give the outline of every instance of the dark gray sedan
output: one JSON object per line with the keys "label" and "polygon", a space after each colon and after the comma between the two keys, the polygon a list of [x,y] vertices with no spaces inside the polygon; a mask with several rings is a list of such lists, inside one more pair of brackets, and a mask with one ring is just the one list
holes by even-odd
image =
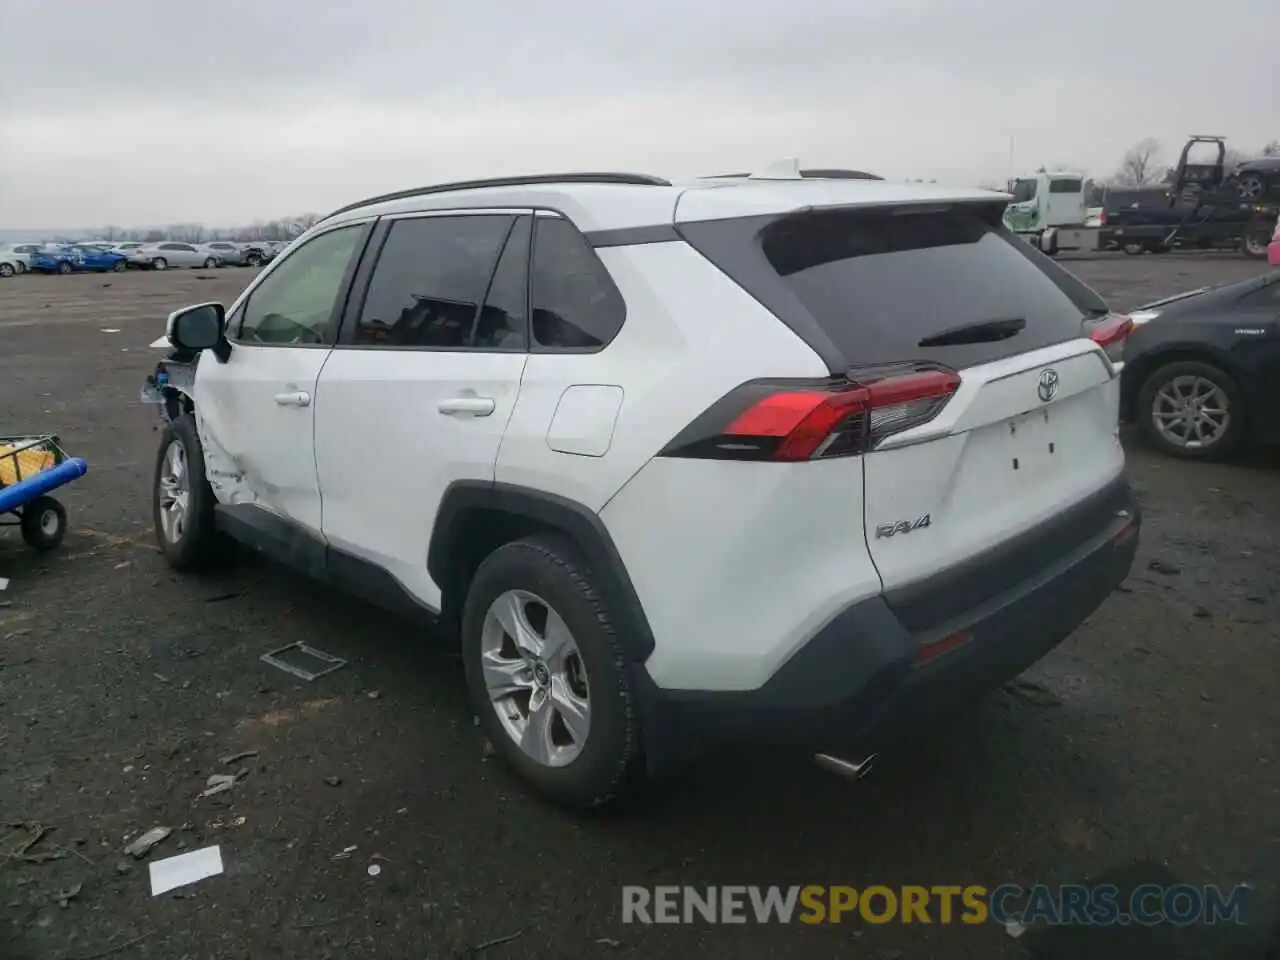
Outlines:
{"label": "dark gray sedan", "polygon": [[222,266],[251,266],[247,245],[229,241],[212,241],[203,245],[217,256]]}
{"label": "dark gray sedan", "polygon": [[1170,455],[1193,459],[1223,459],[1249,442],[1280,443],[1280,269],[1250,280],[1191,291],[1147,305],[1130,313],[1134,326],[1125,347],[1122,377],[1121,420],[1136,422],[1154,446]]}

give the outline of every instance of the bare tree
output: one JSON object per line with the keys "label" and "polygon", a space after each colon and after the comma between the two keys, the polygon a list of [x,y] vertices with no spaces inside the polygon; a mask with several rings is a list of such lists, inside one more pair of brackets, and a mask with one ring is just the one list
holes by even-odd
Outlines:
{"label": "bare tree", "polygon": [[152,243],[164,241],[167,237],[166,231],[157,229],[153,229],[146,232],[143,240],[148,243]]}
{"label": "bare tree", "polygon": [[1164,169],[1159,160],[1160,144],[1157,139],[1148,137],[1142,140],[1126,151],[1116,178],[1131,186],[1142,187],[1159,179]]}
{"label": "bare tree", "polygon": [[1274,140],[1269,142],[1262,148],[1261,155],[1267,157],[1278,155],[1280,155],[1280,140]]}

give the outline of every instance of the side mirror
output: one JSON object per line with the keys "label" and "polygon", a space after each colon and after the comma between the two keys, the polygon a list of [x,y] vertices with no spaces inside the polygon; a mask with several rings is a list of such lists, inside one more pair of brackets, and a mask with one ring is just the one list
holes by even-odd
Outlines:
{"label": "side mirror", "polygon": [[230,344],[225,337],[226,319],[225,307],[219,303],[205,303],[188,307],[171,313],[167,322],[166,335],[170,343],[178,349],[194,352],[207,349],[213,351],[221,363],[225,362],[230,352]]}

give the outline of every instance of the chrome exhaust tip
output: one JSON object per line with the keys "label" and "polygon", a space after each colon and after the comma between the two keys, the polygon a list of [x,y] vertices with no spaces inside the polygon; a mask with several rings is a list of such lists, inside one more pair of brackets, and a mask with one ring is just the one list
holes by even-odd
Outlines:
{"label": "chrome exhaust tip", "polygon": [[879,755],[875,753],[869,754],[859,761],[850,761],[828,754],[820,753],[815,754],[814,758],[818,765],[837,773],[856,780],[861,779],[871,772]]}

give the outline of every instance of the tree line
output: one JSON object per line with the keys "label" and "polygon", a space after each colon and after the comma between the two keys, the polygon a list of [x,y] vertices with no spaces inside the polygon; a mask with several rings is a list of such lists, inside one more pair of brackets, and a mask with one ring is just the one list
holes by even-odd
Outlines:
{"label": "tree line", "polygon": [[97,238],[108,241],[121,241],[152,242],[177,241],[191,243],[202,243],[217,240],[242,241],[289,241],[302,234],[320,219],[319,214],[305,214],[297,216],[257,222],[251,225],[227,228],[212,228],[200,223],[179,223],[161,227],[139,228],[127,228],[111,225],[100,228]]}

